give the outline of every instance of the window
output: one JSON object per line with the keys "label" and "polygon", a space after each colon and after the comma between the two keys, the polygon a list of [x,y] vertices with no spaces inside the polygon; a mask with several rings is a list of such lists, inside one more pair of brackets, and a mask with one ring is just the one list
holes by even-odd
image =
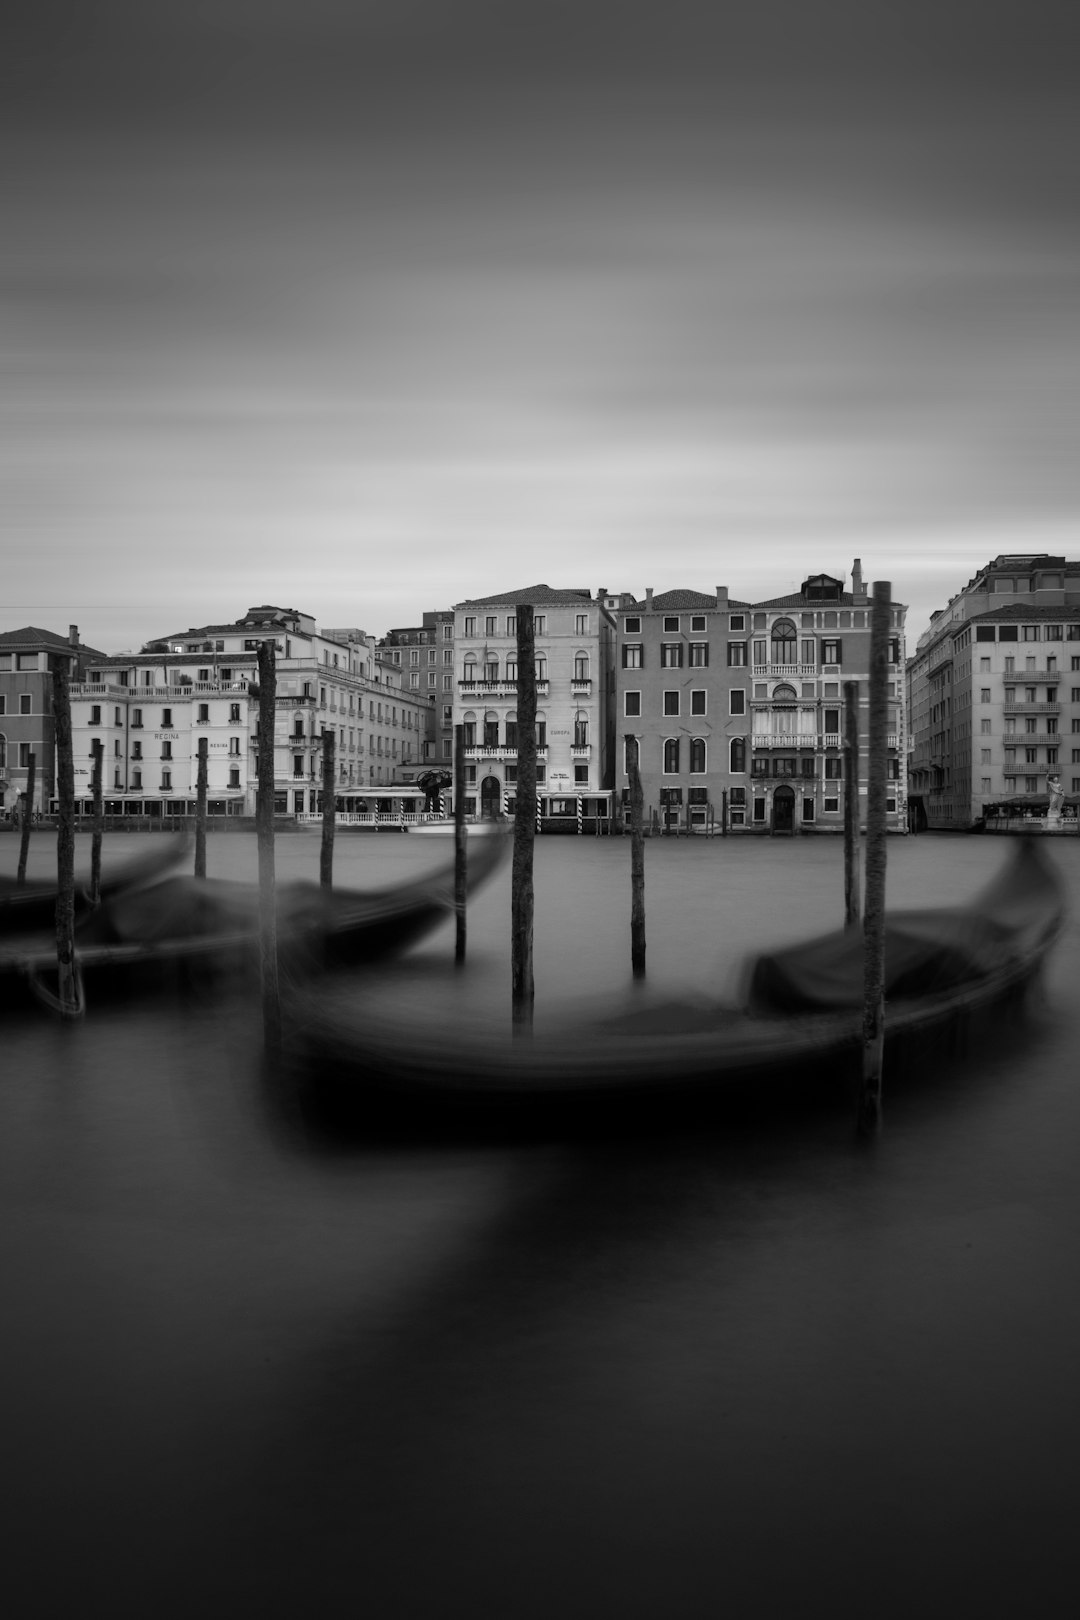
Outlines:
{"label": "window", "polygon": [[665,740],[663,750],[663,774],[677,774],[679,770],[679,758],[680,746],[679,739],[670,738]]}
{"label": "window", "polygon": [[101,726],[101,706],[96,704],[91,706],[89,726]]}
{"label": "window", "polygon": [[239,757],[241,752],[241,740],[239,736],[232,736],[229,741],[229,754],[235,757]]}
{"label": "window", "polygon": [[[420,687],[420,676],[419,671],[412,671],[410,674],[410,686],[415,689]],[[433,676],[429,679],[433,680]]]}
{"label": "window", "polygon": [[683,667],[683,644],[679,642],[663,642],[661,646],[661,654],[660,663],[662,668],[668,668]]}
{"label": "window", "polygon": [[795,625],[789,620],[779,620],[774,624],[771,634],[771,661],[775,664],[795,664],[797,660],[796,649],[797,645]]}
{"label": "window", "polygon": [[823,800],[823,810],[827,813],[838,813],[839,809],[839,799],[836,797],[825,797]]}
{"label": "window", "polygon": [[733,738],[730,743],[729,750],[729,759],[730,771],[735,774],[746,773],[746,740],[742,738]]}
{"label": "window", "polygon": [[474,638],[476,635],[476,618],[473,616],[466,616],[464,620],[464,636],[468,638]]}
{"label": "window", "polygon": [[981,758],[980,763],[986,765],[990,764],[992,752],[988,747],[981,750]]}
{"label": "window", "polygon": [[728,666],[739,667],[745,666],[747,662],[747,643],[743,641],[728,642],[727,653]]}
{"label": "window", "polygon": [[639,616],[628,616],[624,621],[624,629],[629,634],[639,634],[641,630],[641,621]]}
{"label": "window", "polygon": [[163,768],[161,774],[161,779],[160,786],[162,790],[171,790],[172,786],[172,774],[170,769]]}
{"label": "window", "polygon": [[574,665],[574,681],[584,681],[589,679],[589,659],[587,655],[579,653],[575,656]]}
{"label": "window", "polygon": [[230,703],[229,718],[230,723],[239,723],[241,718],[240,703]]}
{"label": "window", "polygon": [[691,642],[689,649],[689,662],[691,667],[704,667],[708,665],[709,659],[709,647],[707,642]]}
{"label": "window", "polygon": [[575,633],[578,635],[587,635],[589,628],[589,618],[588,614],[577,614],[575,620]]}
{"label": "window", "polygon": [[825,767],[824,774],[826,780],[836,780],[842,778],[842,767],[843,763],[841,755],[826,756],[824,763]]}
{"label": "window", "polygon": [[497,615],[490,615],[485,617],[485,636],[496,636]]}
{"label": "window", "polygon": [[453,639],[453,624],[449,622],[445,622],[442,627],[443,639],[448,641]]}
{"label": "window", "polygon": [[730,614],[729,627],[732,632],[740,632],[745,630],[745,614]]}
{"label": "window", "polygon": [[678,633],[680,630],[680,620],[678,616],[664,616],[663,627],[664,633]]}
{"label": "window", "polygon": [[538,720],[535,722],[536,742],[538,748],[546,746],[546,720]]}
{"label": "window", "polygon": [[497,659],[493,659],[484,661],[483,668],[483,678],[485,682],[493,683],[498,681],[498,663]]}
{"label": "window", "polygon": [[1026,642],[1033,642],[1039,640],[1039,627],[1036,625],[1026,625],[1022,627],[1022,639]]}
{"label": "window", "polygon": [[20,768],[28,768],[31,750],[31,744],[22,741],[19,745],[19,764]]}
{"label": "window", "polygon": [[576,786],[587,786],[589,781],[589,767],[587,763],[579,763],[574,765],[574,780]]}
{"label": "window", "polygon": [[746,711],[746,695],[744,689],[732,689],[729,694],[729,713],[733,715],[743,715]]}
{"label": "window", "polygon": [[1049,705],[1057,702],[1057,690],[1056,686],[1048,686],[1046,688],[1046,700]]}
{"label": "window", "polygon": [[163,708],[162,713],[162,718],[161,723],[163,728],[171,728],[173,724],[173,712],[171,708]]}
{"label": "window", "polygon": [[[899,638],[894,637],[889,640],[888,662],[895,665],[900,663],[900,643]],[[984,660],[984,667],[989,669],[989,660]]]}
{"label": "window", "polygon": [[[753,821],[756,823],[764,823],[766,818],[765,813],[766,806],[764,798],[755,798],[753,805]],[[828,808],[828,803],[826,800],[826,808]]]}
{"label": "window", "polygon": [[664,690],[663,695],[663,715],[668,716],[678,716],[680,712],[680,694],[678,690]]}
{"label": "window", "polygon": [[705,632],[707,628],[707,623],[705,615],[692,615],[691,622],[691,633]]}
{"label": "window", "polygon": [[980,660],[980,672],[985,673],[989,673],[991,669],[991,659],[988,657],[982,657]]}
{"label": "window", "polygon": [[991,688],[980,688],[980,701],[983,703],[989,703],[991,700]]}
{"label": "window", "polygon": [[641,691],[626,691],[624,695],[624,715],[628,717],[637,717],[641,715]]}
{"label": "window", "polygon": [[753,644],[753,661],[756,666],[764,666],[767,662],[767,645],[766,641],[756,639]]}
{"label": "window", "polygon": [[985,719],[980,721],[980,730],[981,734],[990,734],[992,727],[992,723],[990,719]]}
{"label": "window", "polygon": [[643,645],[639,643],[624,643],[622,649],[622,668],[639,669],[644,667]]}
{"label": "window", "polygon": [[230,767],[229,774],[229,782],[228,784],[230,788],[239,788],[241,784],[240,779],[240,772],[239,767]]}
{"label": "window", "polygon": [[543,654],[537,654],[535,658],[535,677],[538,682],[546,681],[547,675],[546,656]]}
{"label": "window", "polygon": [[142,744],[141,740],[134,740],[131,745],[131,756],[133,760],[141,760],[143,756],[142,753]]}
{"label": "window", "polygon": [[132,771],[131,788],[139,791],[143,785],[141,770],[136,769]]}
{"label": "window", "polygon": [[691,715],[705,715],[707,711],[706,706],[707,698],[706,689],[693,689],[690,694],[691,700],[691,704],[690,711]]}
{"label": "window", "polygon": [[6,714],[6,696],[0,692],[0,715]]}
{"label": "window", "polygon": [[172,752],[172,742],[168,740],[164,740],[161,746],[161,759],[170,759],[173,757]]}
{"label": "window", "polygon": [[825,639],[822,645],[822,659],[824,664],[834,664],[838,665],[842,663],[842,642],[838,639]]}
{"label": "window", "polygon": [[534,614],[534,634],[538,636],[546,634],[546,614]]}
{"label": "window", "polygon": [[705,738],[694,738],[690,740],[689,751],[689,769],[691,774],[704,774],[706,770],[707,749]]}
{"label": "window", "polygon": [[201,724],[205,724],[209,723],[209,704],[202,703],[198,705],[198,712],[197,723]]}

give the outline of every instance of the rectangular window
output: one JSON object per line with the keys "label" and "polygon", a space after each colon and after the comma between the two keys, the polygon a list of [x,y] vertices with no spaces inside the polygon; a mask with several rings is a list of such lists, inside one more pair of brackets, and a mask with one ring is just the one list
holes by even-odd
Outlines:
{"label": "rectangular window", "polygon": [[981,734],[990,734],[992,727],[992,721],[989,719],[980,720],[980,730]]}
{"label": "rectangular window", "polygon": [[836,780],[842,778],[842,760],[841,756],[827,756],[824,763],[825,767],[824,773],[826,780]]}
{"label": "rectangular window", "polygon": [[622,668],[637,669],[644,667],[644,651],[642,643],[624,643],[622,649]]}
{"label": "rectangular window", "polygon": [[691,642],[689,649],[689,662],[691,667],[706,667],[709,662],[709,647],[707,642]]}
{"label": "rectangular window", "polygon": [[101,706],[96,704],[91,706],[89,726],[101,726]]}
{"label": "rectangular window", "polygon": [[162,769],[161,776],[161,781],[160,785],[162,790],[171,790],[172,786],[172,774],[170,769]]}
{"label": "rectangular window", "polygon": [[727,661],[729,666],[736,667],[744,667],[747,662],[747,643],[743,641],[728,642],[727,653]]}
{"label": "rectangular window", "polygon": [[678,690],[665,690],[663,694],[663,715],[668,716],[678,716],[680,712],[680,694]]}
{"label": "rectangular window", "polygon": [[202,724],[209,724],[209,704],[198,704],[198,712],[197,723]]}
{"label": "rectangular window", "polygon": [[980,701],[983,703],[989,703],[991,700],[991,689],[987,688],[982,688],[980,691]]}
{"label": "rectangular window", "polygon": [[473,616],[466,616],[464,620],[464,636],[468,638],[475,638],[476,634],[476,618]]}
{"label": "rectangular window", "polygon": [[575,631],[577,635],[583,636],[588,634],[589,624],[589,618],[588,614],[577,614],[575,620]]}
{"label": "rectangular window", "polygon": [[134,708],[131,712],[131,727],[135,730],[143,727],[143,712],[141,708]]}
{"label": "rectangular window", "polygon": [[989,673],[991,670],[991,659],[988,657],[982,657],[980,660],[980,672],[985,673]]}
{"label": "rectangular window", "polygon": [[496,635],[497,615],[490,615],[485,617],[485,635],[490,637]]}
{"label": "rectangular window", "polygon": [[624,695],[624,715],[630,717],[636,717],[641,715],[641,691],[626,691]]}
{"label": "rectangular window", "polygon": [[171,728],[173,723],[173,712],[171,708],[163,708],[162,713],[162,718],[161,723],[163,728]]}
{"label": "rectangular window", "polygon": [[131,745],[131,756],[133,760],[142,760],[142,744],[141,740],[134,740]]}
{"label": "rectangular window", "polygon": [[741,715],[746,713],[746,695],[743,689],[732,689],[729,694],[729,713],[733,715]]}
{"label": "rectangular window", "polygon": [[1035,625],[1026,625],[1022,627],[1022,639],[1026,642],[1034,642],[1039,640],[1039,626]]}
{"label": "rectangular window", "polygon": [[639,616],[628,616],[624,621],[624,630],[629,634],[639,634],[641,631],[641,621]]}
{"label": "rectangular window", "polygon": [[825,797],[823,801],[823,808],[826,813],[838,813],[839,809],[839,799],[835,797]]}
{"label": "rectangular window", "polygon": [[683,667],[683,644],[679,642],[663,642],[661,646],[661,656],[660,663],[662,668],[670,668]]}
{"label": "rectangular window", "polygon": [[707,695],[705,689],[695,689],[691,691],[691,715],[706,715],[706,701]]}
{"label": "rectangular window", "polygon": [[842,641],[838,639],[825,639],[822,644],[822,661],[826,664],[834,664],[838,665],[842,663]]}
{"label": "rectangular window", "polygon": [[172,742],[167,740],[162,742],[160,758],[165,759],[172,759]]}
{"label": "rectangular window", "polygon": [[680,620],[678,616],[664,616],[663,629],[665,633],[678,633],[680,629]]}
{"label": "rectangular window", "polygon": [[753,804],[753,821],[756,823],[764,823],[765,819],[765,800],[762,798],[755,798]]}
{"label": "rectangular window", "polygon": [[988,748],[981,749],[981,763],[988,766],[991,762],[991,757],[992,751]]}
{"label": "rectangular window", "polygon": [[707,623],[705,615],[694,615],[691,619],[691,633],[702,633],[706,631],[707,627]]}
{"label": "rectangular window", "polygon": [[546,635],[546,614],[534,614],[534,634],[538,636]]}

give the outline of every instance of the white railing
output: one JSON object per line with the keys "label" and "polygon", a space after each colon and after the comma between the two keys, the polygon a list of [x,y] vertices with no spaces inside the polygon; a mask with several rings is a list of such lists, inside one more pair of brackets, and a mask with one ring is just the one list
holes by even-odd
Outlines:
{"label": "white railing", "polygon": [[752,747],[770,749],[799,749],[816,748],[818,741],[817,734],[791,734],[785,735],[759,734],[750,736]]}
{"label": "white railing", "polygon": [[[436,812],[406,812],[403,816],[399,811],[362,813],[348,812],[335,812],[335,826],[386,826],[411,825],[427,823],[451,823],[452,817],[448,815],[440,815]],[[295,818],[298,823],[310,825],[321,825],[323,818],[321,811],[297,813]]]}
{"label": "white railing", "polygon": [[591,758],[592,746],[586,743],[584,744],[575,744],[571,745],[571,758],[585,760]]}
{"label": "white railing", "polygon": [[752,672],[755,677],[791,678],[797,676],[815,676],[818,672],[818,664],[812,663],[785,664],[769,663],[763,664],[753,663]]}

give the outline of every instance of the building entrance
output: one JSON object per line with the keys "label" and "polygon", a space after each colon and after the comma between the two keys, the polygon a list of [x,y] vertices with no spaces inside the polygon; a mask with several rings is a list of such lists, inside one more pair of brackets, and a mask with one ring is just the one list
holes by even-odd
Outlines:
{"label": "building entrance", "polygon": [[795,797],[794,790],[788,786],[779,786],[775,791],[773,798],[773,819],[772,832],[777,833],[792,833],[794,828],[794,817]]}
{"label": "building entrance", "polygon": [[502,802],[502,785],[498,779],[489,775],[483,779],[480,789],[481,812],[482,818],[495,819],[500,814]]}

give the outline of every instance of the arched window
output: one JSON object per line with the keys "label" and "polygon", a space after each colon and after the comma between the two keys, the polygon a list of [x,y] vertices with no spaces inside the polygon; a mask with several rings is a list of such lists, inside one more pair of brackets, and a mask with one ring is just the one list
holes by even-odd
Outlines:
{"label": "arched window", "polygon": [[483,665],[483,679],[488,682],[496,682],[498,679],[498,659],[486,653]]}
{"label": "arched window", "polygon": [[477,664],[474,656],[470,654],[465,657],[463,665],[463,679],[467,682],[474,682],[477,677]]}
{"label": "arched window", "polygon": [[679,762],[680,748],[679,739],[675,738],[665,739],[663,753],[663,774],[678,774],[680,766]]}
{"label": "arched window", "polygon": [[775,687],[772,694],[772,701],[777,702],[796,702],[798,695],[792,684],[782,682]]}
{"label": "arched window", "polygon": [[579,681],[589,680],[589,657],[587,653],[580,651],[575,655],[574,664],[574,680]]}
{"label": "arched window", "polygon": [[516,749],[518,745],[517,713],[515,709],[507,714],[505,725],[505,738],[507,747]]}
{"label": "arched window", "polygon": [[729,752],[731,773],[746,773],[746,740],[740,737],[731,739]]}
{"label": "arched window", "polygon": [[545,681],[547,678],[547,664],[546,655],[542,654],[535,655],[535,676],[537,681]]}
{"label": "arched window", "polygon": [[475,712],[470,710],[465,712],[463,716],[463,739],[465,747],[474,747],[476,743],[476,717]]}
{"label": "arched window", "polygon": [[517,679],[517,660],[515,655],[508,655],[505,666],[505,679],[507,683],[516,683]]}
{"label": "arched window", "polygon": [[689,769],[691,774],[704,774],[707,768],[706,761],[707,755],[706,740],[702,738],[694,738],[690,740],[689,751]]}
{"label": "arched window", "polygon": [[546,747],[546,713],[541,710],[537,710],[535,727],[536,731],[536,743],[538,748]]}
{"label": "arched window", "polygon": [[483,739],[485,747],[497,747],[499,743],[499,734],[498,715],[493,711],[486,711],[484,718],[484,724]]}
{"label": "arched window", "polygon": [[587,747],[589,742],[588,727],[588,716],[580,710],[575,714],[574,725],[574,747]]}
{"label": "arched window", "polygon": [[797,661],[797,634],[795,624],[789,619],[780,619],[773,625],[771,633],[771,662],[775,664],[794,665]]}

